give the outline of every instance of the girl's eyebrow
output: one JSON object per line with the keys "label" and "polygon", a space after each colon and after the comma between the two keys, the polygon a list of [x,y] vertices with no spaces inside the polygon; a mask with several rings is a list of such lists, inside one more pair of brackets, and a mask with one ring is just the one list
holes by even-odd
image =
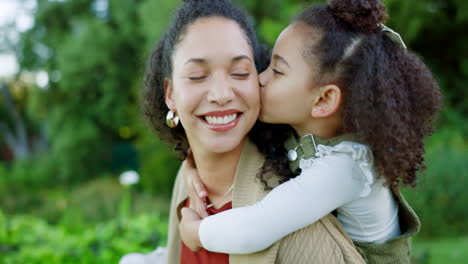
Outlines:
{"label": "girl's eyebrow", "polygon": [[285,59],[281,56],[277,54],[274,54],[273,56],[273,60],[274,59],[278,60],[285,64],[289,69],[290,67],[290,66]]}

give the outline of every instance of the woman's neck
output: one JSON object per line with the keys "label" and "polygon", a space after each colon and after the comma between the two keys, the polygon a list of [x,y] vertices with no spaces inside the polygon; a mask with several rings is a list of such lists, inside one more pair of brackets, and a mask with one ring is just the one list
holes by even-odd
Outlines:
{"label": "woman's neck", "polygon": [[230,189],[233,184],[237,167],[244,144],[245,139],[241,144],[232,151],[225,153],[215,153],[200,149],[192,149],[197,170],[204,185],[208,192],[208,197],[212,203],[216,203],[218,200],[226,198],[226,194]]}

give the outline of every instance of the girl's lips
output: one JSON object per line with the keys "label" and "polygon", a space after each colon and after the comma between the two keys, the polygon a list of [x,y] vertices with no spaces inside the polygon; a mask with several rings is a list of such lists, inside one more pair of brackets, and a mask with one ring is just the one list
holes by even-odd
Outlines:
{"label": "girl's lips", "polygon": [[212,112],[205,114],[208,116],[223,116],[231,114],[237,114],[237,117],[232,121],[228,123],[224,124],[211,124],[206,121],[204,117],[205,116],[200,116],[199,118],[203,124],[209,128],[210,129],[217,132],[223,132],[228,131],[234,128],[239,122],[240,118],[242,115],[242,113],[237,111],[233,112],[232,111],[230,112],[224,111],[223,115],[215,114],[213,114],[218,112]]}

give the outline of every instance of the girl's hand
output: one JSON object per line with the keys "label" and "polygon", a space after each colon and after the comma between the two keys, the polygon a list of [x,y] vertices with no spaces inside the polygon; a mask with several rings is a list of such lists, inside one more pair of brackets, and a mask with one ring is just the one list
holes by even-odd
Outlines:
{"label": "girl's hand", "polygon": [[206,209],[206,202],[207,192],[201,180],[197,170],[193,158],[193,156],[190,152],[186,159],[183,163],[181,168],[185,183],[189,193],[190,203],[190,208],[196,211],[201,218],[204,218],[208,216]]}
{"label": "girl's hand", "polygon": [[195,211],[189,208],[184,207],[181,211],[182,216],[181,221],[179,224],[179,230],[182,240],[187,247],[193,251],[197,251],[201,249],[202,245],[199,236],[199,227],[202,219],[200,217]]}

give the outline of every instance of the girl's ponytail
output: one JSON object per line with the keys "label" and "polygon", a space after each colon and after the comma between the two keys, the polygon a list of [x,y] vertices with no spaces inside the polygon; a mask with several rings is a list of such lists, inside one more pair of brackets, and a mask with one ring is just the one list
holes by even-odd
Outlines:
{"label": "girl's ponytail", "polygon": [[383,4],[378,0],[328,0],[328,8],[334,16],[340,19],[359,32],[368,33],[375,33],[381,30],[381,23],[384,23],[387,18],[387,13]]}

